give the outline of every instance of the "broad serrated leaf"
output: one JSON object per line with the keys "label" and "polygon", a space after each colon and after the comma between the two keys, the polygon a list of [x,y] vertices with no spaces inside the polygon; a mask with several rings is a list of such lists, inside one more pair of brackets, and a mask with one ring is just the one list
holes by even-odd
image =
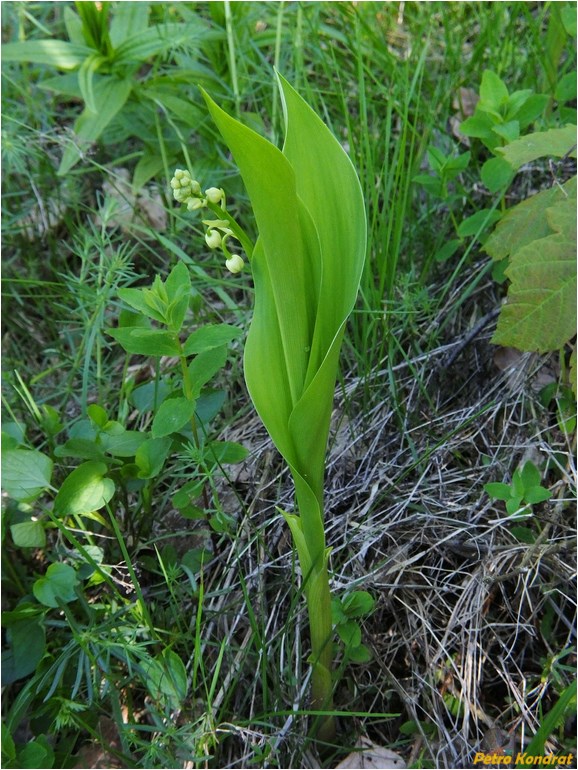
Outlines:
{"label": "broad serrated leaf", "polygon": [[81,515],[98,510],[106,505],[113,496],[115,489],[114,482],[105,475],[108,471],[108,466],[103,462],[89,461],[81,465],[69,474],[62,484],[54,502],[54,510],[56,514],[62,516]]}
{"label": "broad serrated leaf", "polygon": [[551,232],[546,215],[547,209],[569,197],[575,200],[577,192],[577,177],[573,177],[564,184],[562,189],[557,185],[534,195],[507,211],[485,243],[483,248],[495,260],[501,260],[535,240],[548,236]]}
{"label": "broad serrated leaf", "polygon": [[40,495],[42,491],[50,486],[53,464],[52,460],[46,455],[36,450],[16,449],[10,449],[2,452],[2,485],[4,492],[14,499],[20,501],[31,501]]}
{"label": "broad serrated leaf", "polygon": [[577,286],[576,263],[576,201],[571,199],[565,199],[547,210],[546,215],[552,234],[529,243],[511,255],[506,274],[511,281],[506,304],[502,308],[493,342],[527,351],[545,352],[559,349],[576,334],[576,296]]}
{"label": "broad serrated leaf", "polygon": [[506,147],[495,150],[500,153],[515,170],[523,165],[541,157],[563,157],[567,155],[576,158],[576,126],[569,125],[562,128],[553,128],[543,132],[535,132],[510,143]]}
{"label": "broad serrated leaf", "polygon": [[195,410],[195,401],[182,397],[166,399],[159,408],[154,418],[151,431],[153,438],[159,438],[167,436],[178,431],[182,428],[190,421],[194,414]]}

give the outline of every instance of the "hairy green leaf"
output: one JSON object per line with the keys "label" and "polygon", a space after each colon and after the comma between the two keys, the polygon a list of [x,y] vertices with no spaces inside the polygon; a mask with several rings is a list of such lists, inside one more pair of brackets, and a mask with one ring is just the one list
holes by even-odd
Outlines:
{"label": "hairy green leaf", "polygon": [[576,199],[568,198],[547,209],[546,216],[552,234],[531,242],[512,254],[511,263],[505,273],[512,282],[508,294],[508,300],[501,312],[493,342],[529,351],[543,352],[559,349],[576,334],[576,297],[577,285],[576,262]]}
{"label": "hairy green leaf", "polygon": [[577,180],[574,176],[560,188],[556,185],[548,189],[534,195],[507,211],[485,243],[484,248],[491,257],[496,260],[502,260],[531,242],[547,236],[551,233],[546,214],[547,210],[554,205],[565,200],[567,196],[576,200],[577,188]]}
{"label": "hairy green leaf", "polygon": [[576,149],[576,126],[568,125],[562,128],[553,128],[546,131],[533,133],[512,142],[503,148],[497,148],[496,152],[501,153],[511,166],[515,169],[538,158],[551,156],[558,157],[570,156],[575,158],[577,154]]}

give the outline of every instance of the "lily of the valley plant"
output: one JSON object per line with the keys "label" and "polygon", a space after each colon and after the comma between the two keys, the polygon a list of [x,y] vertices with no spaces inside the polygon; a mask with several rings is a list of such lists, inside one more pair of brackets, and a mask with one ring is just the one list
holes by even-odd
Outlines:
{"label": "lily of the valley plant", "polygon": [[[318,737],[329,740],[334,734],[333,719],[326,714],[332,710],[332,620],[323,506],[324,465],[339,355],[346,322],[356,300],[366,251],[366,217],[360,184],[353,166],[343,148],[322,121],[287,82],[278,75],[287,131],[282,151],[226,113],[204,93],[208,108],[240,171],[252,205],[259,235],[253,250],[224,207],[222,192],[210,187],[204,195],[186,172],[177,171],[172,182],[175,198],[192,210],[205,204],[220,217],[208,225],[207,244],[218,247],[231,236],[240,240],[250,259],[255,291],[255,309],[244,352],[245,379],[251,398],[269,434],[290,468],[295,484],[297,513],[282,512],[291,530],[300,563],[308,609],[311,639],[312,705],[327,715],[320,717]],[[236,273],[242,266],[241,256],[231,254],[225,245],[228,266]]]}

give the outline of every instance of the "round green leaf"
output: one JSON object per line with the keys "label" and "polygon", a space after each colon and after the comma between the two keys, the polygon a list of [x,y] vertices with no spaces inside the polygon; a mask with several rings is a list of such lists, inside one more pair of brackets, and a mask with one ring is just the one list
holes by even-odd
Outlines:
{"label": "round green leaf", "polygon": [[153,438],[159,438],[167,436],[178,431],[186,425],[192,418],[195,410],[195,402],[184,397],[168,399],[162,403],[153,421],[152,427],[152,431]]}
{"label": "round green leaf", "polygon": [[12,449],[2,452],[2,488],[12,498],[19,501],[27,501],[32,500],[39,496],[50,484],[53,465],[52,460],[46,455],[35,450]]}
{"label": "round green leaf", "polygon": [[114,481],[104,476],[109,469],[105,463],[94,461],[84,463],[74,470],[64,481],[54,501],[54,511],[61,516],[80,515],[95,511],[105,506],[113,496],[115,489]]}
{"label": "round green leaf", "polygon": [[49,566],[45,576],[34,582],[33,589],[33,594],[38,601],[48,607],[55,608],[59,606],[58,602],[68,603],[76,598],[75,587],[78,582],[75,570],[69,565],[62,563],[56,563]]}

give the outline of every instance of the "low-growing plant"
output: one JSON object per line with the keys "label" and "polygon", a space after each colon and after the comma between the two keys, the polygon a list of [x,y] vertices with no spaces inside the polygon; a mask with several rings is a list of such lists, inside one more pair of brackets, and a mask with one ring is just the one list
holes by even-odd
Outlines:
{"label": "low-growing plant", "polygon": [[167,116],[178,136],[180,125],[184,136],[200,124],[200,106],[182,98],[182,86],[201,77],[204,82],[213,80],[208,71],[201,69],[195,72],[190,59],[188,71],[169,75],[154,70],[143,72],[143,66],[152,59],[184,46],[189,48],[220,39],[225,35],[219,30],[213,29],[200,14],[189,15],[188,21],[166,21],[150,24],[149,19],[154,13],[154,3],[119,3],[113,9],[110,3],[77,2],[74,9],[67,3],[63,9],[63,18],[69,40],[37,39],[6,43],[2,47],[2,61],[44,65],[67,73],[42,80],[39,85],[65,99],[78,99],[84,103],[84,108],[73,124],[74,137],[64,151],[57,174],[63,176],[75,166],[94,142],[103,138],[107,129],[117,117],[125,115],[122,125],[108,140],[117,145],[119,136],[135,135],[144,139],[147,149],[142,153],[134,171],[133,184],[137,189],[181,154],[181,142],[173,142],[167,151],[167,140],[163,137],[165,158],[158,149],[160,137],[155,116],[160,107]]}
{"label": "low-growing plant", "polygon": [[552,494],[550,490],[541,485],[541,473],[531,461],[527,461],[522,468],[518,468],[514,473],[510,484],[502,482],[492,482],[485,484],[484,489],[491,497],[505,502],[508,514],[512,516],[531,511],[532,505],[549,500]]}
{"label": "low-growing plant", "polygon": [[[283,151],[228,115],[205,94],[208,108],[239,168],[252,205],[259,236],[254,248],[247,250],[255,286],[255,309],[244,352],[245,379],[251,398],[272,439],[289,466],[295,485],[298,513],[281,511],[290,528],[301,566],[310,624],[313,708],[322,710],[317,735],[326,741],[334,736],[335,728],[331,714],[332,694],[332,610],[328,571],[329,550],[325,540],[323,504],[324,464],[340,348],[348,317],[354,305],[365,258],[366,220],[360,185],[350,159],[328,129],[285,79],[278,75],[286,123]],[[242,257],[231,255],[226,241],[233,236],[244,242],[239,228],[223,206],[216,208],[219,219],[205,222],[209,246],[224,246],[228,268],[237,273],[243,266]],[[186,171],[178,170],[172,183],[175,198],[191,210],[223,202],[222,192],[211,188],[202,195],[200,186]],[[360,649],[360,640],[348,639],[349,649]]]}
{"label": "low-growing plant", "polygon": [[[527,351],[559,351],[576,337],[576,300],[577,284],[576,261],[576,214],[577,196],[576,175],[563,184],[557,182],[550,188],[530,197],[507,212],[483,247],[497,263],[508,259],[504,272],[510,282],[506,304],[502,308],[493,342]],[[532,134],[510,144],[500,151],[514,172],[525,164],[543,156],[576,157],[576,126],[569,126]],[[569,373],[565,377],[576,393],[576,353],[574,348],[571,357]],[[565,372],[565,358],[560,357]]]}

